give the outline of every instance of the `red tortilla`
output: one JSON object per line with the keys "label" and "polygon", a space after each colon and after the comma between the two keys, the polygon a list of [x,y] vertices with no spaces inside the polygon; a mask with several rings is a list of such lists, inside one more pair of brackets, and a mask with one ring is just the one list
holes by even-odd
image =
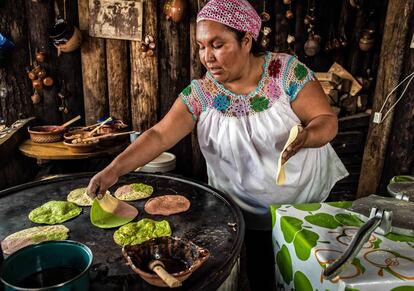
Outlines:
{"label": "red tortilla", "polygon": [[187,211],[190,206],[190,201],[185,197],[181,195],[165,195],[149,199],[146,203],[144,208],[147,213],[153,215],[162,215],[167,216]]}

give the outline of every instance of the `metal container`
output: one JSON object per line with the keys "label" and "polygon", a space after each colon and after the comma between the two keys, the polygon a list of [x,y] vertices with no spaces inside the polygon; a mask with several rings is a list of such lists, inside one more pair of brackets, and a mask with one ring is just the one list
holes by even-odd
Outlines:
{"label": "metal container", "polygon": [[17,251],[8,257],[4,262],[1,268],[0,275],[0,279],[5,286],[5,290],[37,290],[48,291],[53,290],[66,291],[81,291],[89,289],[89,269],[92,263],[93,256],[91,250],[83,244],[73,241],[46,241],[38,244],[27,246]]}

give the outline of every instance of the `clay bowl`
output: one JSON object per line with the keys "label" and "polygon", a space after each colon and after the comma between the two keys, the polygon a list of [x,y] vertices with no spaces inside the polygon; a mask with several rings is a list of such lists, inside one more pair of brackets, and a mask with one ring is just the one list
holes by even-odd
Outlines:
{"label": "clay bowl", "polygon": [[63,143],[71,152],[76,153],[89,153],[95,151],[99,143],[99,140],[95,140],[87,143],[77,143],[75,144],[70,141],[64,141]]}
{"label": "clay bowl", "polygon": [[155,286],[162,287],[168,287],[155,273],[149,270],[148,265],[151,260],[159,260],[164,263],[166,271],[168,272],[177,279],[182,282],[185,280],[195,271],[208,259],[210,254],[208,250],[202,248],[187,240],[176,237],[159,237],[157,238],[151,239],[139,245],[125,246],[122,249],[122,253],[132,270],[148,283]]}
{"label": "clay bowl", "polygon": [[38,143],[47,143],[56,142],[62,140],[65,128],[61,126],[51,125],[47,125],[45,126],[39,126],[29,127],[28,130],[29,134],[32,141]]}

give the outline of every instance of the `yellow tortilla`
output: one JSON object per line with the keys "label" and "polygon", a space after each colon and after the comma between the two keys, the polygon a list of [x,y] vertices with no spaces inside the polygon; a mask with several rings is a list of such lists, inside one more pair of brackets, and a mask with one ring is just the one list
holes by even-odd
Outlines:
{"label": "yellow tortilla", "polygon": [[[86,191],[87,190],[86,186],[85,188],[78,188],[73,190],[69,193],[67,197],[67,201],[70,202],[74,203],[79,206],[92,206],[93,200],[94,199],[90,198]],[[106,193],[110,194],[110,192],[108,190]]]}
{"label": "yellow tortilla", "polygon": [[282,166],[282,157],[288,146],[291,145],[294,140],[295,140],[299,133],[299,125],[295,125],[290,131],[290,133],[287,141],[279,157],[278,164],[278,168],[276,178],[276,184],[279,185],[284,185],[286,178],[285,171],[285,167],[286,161]]}

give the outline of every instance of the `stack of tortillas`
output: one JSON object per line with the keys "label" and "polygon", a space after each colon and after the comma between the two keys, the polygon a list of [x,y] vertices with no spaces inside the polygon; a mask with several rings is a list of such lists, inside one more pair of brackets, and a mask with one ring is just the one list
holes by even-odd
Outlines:
{"label": "stack of tortillas", "polygon": [[44,241],[57,240],[64,240],[68,238],[69,229],[62,225],[54,225],[52,226],[43,226],[28,228],[12,234],[8,236],[1,242],[1,246],[4,253],[11,254],[16,251],[26,246]]}
{"label": "stack of tortillas", "polygon": [[278,164],[278,168],[276,176],[276,184],[279,185],[284,185],[286,178],[285,171],[285,167],[286,161],[283,165],[282,162],[282,157],[289,145],[291,145],[298,135],[299,133],[299,126],[301,125],[294,125],[291,130],[287,141],[279,157]]}

